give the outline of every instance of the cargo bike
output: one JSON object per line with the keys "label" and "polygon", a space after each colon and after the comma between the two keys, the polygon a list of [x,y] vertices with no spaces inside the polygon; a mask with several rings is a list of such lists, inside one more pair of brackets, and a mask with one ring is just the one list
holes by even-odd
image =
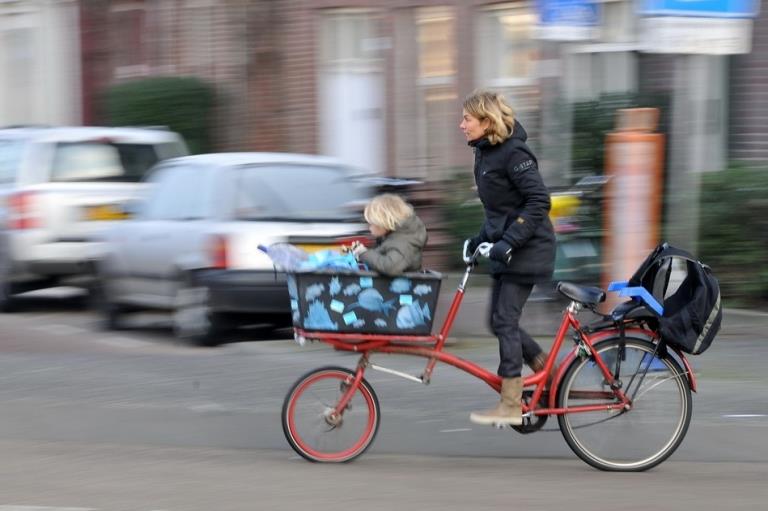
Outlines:
{"label": "cargo bike", "polygon": [[[691,391],[696,391],[696,378],[684,353],[660,340],[656,321],[661,312],[658,302],[643,288],[627,288],[625,283],[613,283],[609,288],[630,299],[586,326],[577,317],[585,308],[594,312],[607,295],[602,289],[560,282],[556,289],[569,300],[543,370],[524,377],[523,425],[511,427],[523,435],[539,431],[550,416],[555,417],[564,439],[577,456],[593,467],[609,471],[644,471],[666,460],[680,445],[687,432],[692,413]],[[445,351],[445,344],[461,305],[467,282],[480,257],[487,256],[491,244],[483,244],[472,254],[465,254],[466,267],[439,333],[431,333],[431,322],[442,276],[432,272],[413,273],[390,279],[366,272],[295,272],[288,275],[296,341],[302,345],[308,341],[320,341],[340,350],[360,353],[355,369],[334,366],[317,368],[300,377],[286,395],[282,411],[282,424],[287,441],[298,454],[313,462],[348,462],[360,456],[372,444],[380,424],[381,412],[377,395],[365,376],[367,369],[379,370],[427,385],[438,361],[478,377],[498,393],[502,378],[475,363]],[[426,358],[426,368],[417,376],[380,366],[371,360],[379,354],[411,355]],[[560,364],[556,360],[567,338],[573,345]]]}

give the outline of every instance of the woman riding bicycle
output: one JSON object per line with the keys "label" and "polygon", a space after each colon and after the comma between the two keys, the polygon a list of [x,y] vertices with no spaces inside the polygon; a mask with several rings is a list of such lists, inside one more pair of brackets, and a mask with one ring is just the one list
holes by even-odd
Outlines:
{"label": "woman riding bicycle", "polygon": [[477,91],[468,96],[463,103],[463,118],[460,127],[474,152],[474,175],[479,195],[484,207],[485,220],[478,235],[466,241],[467,250],[472,253],[483,242],[493,243],[490,254],[493,283],[490,307],[490,325],[499,342],[500,360],[498,375],[502,377],[501,399],[496,407],[488,411],[471,413],[470,420],[475,423],[520,425],[522,421],[521,411],[522,383],[521,375],[523,360],[536,371],[543,369],[546,357],[541,348],[519,325],[522,310],[535,284],[550,281],[554,269],[555,235],[548,215],[550,208],[550,196],[538,170],[536,157],[526,144],[527,134],[521,124],[515,119],[513,110],[502,95],[491,91]]}

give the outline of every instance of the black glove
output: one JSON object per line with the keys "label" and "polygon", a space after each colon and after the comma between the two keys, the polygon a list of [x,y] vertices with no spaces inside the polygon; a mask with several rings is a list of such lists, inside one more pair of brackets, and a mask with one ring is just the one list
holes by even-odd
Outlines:
{"label": "black glove", "polygon": [[490,259],[501,262],[508,266],[511,261],[512,255],[512,249],[509,243],[502,240],[498,240],[493,246],[490,251],[489,256]]}

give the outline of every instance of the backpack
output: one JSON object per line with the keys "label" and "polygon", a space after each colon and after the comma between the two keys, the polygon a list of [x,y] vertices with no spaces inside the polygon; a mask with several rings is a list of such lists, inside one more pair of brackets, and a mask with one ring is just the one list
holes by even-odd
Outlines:
{"label": "backpack", "polygon": [[695,355],[703,353],[711,344],[721,327],[722,313],[719,284],[710,267],[697,260],[689,253],[662,242],[644,261],[629,281],[629,285],[641,286],[648,290],[663,307],[663,314],[659,319],[659,330],[661,337],[668,345],[675,346],[687,353]]}

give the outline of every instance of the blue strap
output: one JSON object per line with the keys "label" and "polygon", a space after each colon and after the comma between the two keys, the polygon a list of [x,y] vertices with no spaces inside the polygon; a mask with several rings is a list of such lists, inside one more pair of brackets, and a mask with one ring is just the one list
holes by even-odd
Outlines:
{"label": "blue strap", "polygon": [[608,291],[618,291],[627,287],[628,285],[628,281],[614,281],[610,283],[608,287]]}
{"label": "blue strap", "polygon": [[619,296],[623,296],[641,299],[643,301],[655,312],[661,317],[663,314],[663,306],[643,287],[637,286],[639,287],[624,287],[619,290]]}

